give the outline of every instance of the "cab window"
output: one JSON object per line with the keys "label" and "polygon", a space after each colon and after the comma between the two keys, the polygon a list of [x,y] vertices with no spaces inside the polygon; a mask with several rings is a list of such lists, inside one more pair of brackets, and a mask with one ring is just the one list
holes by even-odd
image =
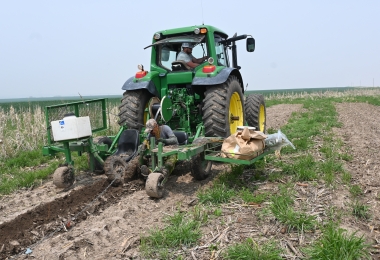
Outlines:
{"label": "cab window", "polygon": [[159,48],[159,65],[160,65],[166,69],[169,70],[171,70],[172,64],[172,62],[176,60],[177,54],[179,53],[177,49],[172,45],[171,44],[168,44],[164,45]]}
{"label": "cab window", "polygon": [[226,39],[217,34],[214,35],[215,42],[215,46],[217,62],[217,65],[229,67],[228,50],[228,48],[224,45],[219,42]]}
{"label": "cab window", "polygon": [[[183,42],[188,42],[193,46],[192,50],[192,54],[195,58],[199,58],[208,55],[207,46],[205,42],[191,42],[196,40],[188,37],[183,37],[182,42],[175,41],[170,43],[170,41],[160,44],[156,46],[157,50],[157,64],[170,72],[172,69],[172,62],[177,61],[178,54],[182,51],[182,47],[181,47]],[[204,38],[200,39],[201,40]]]}

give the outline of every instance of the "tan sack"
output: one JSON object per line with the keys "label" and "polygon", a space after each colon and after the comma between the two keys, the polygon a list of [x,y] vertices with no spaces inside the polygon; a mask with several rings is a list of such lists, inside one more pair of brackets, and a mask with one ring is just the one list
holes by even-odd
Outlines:
{"label": "tan sack", "polygon": [[222,145],[222,157],[226,157],[236,159],[246,160],[250,160],[256,157],[262,153],[265,147],[265,141],[266,135],[259,131],[250,130],[246,126],[243,131],[239,131],[225,139]]}

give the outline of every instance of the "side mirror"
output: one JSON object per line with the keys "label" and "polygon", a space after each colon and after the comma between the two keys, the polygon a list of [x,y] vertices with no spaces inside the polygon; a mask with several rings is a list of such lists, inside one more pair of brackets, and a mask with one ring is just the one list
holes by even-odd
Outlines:
{"label": "side mirror", "polygon": [[253,38],[247,38],[246,41],[246,48],[247,52],[253,52],[255,49],[255,39]]}
{"label": "side mirror", "polygon": [[170,56],[170,50],[168,48],[164,47],[163,49],[162,47],[161,56],[161,61],[168,61]]}

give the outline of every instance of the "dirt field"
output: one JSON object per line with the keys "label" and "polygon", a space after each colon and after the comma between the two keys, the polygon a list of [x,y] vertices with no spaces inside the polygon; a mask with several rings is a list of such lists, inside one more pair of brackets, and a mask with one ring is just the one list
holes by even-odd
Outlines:
{"label": "dirt field", "polygon": [[[164,198],[158,200],[149,198],[144,191],[144,183],[141,179],[133,181],[122,187],[111,187],[92,204],[87,205],[109,185],[103,175],[94,175],[90,173],[82,173],[78,178],[73,188],[67,191],[55,188],[51,181],[29,190],[25,189],[0,199],[0,258],[3,259],[24,251],[30,246],[33,252],[28,255],[16,255],[20,259],[140,259],[139,244],[140,236],[147,233],[151,228],[164,226],[163,217],[174,213],[180,208],[185,211],[196,205],[196,192],[201,187],[207,186],[214,177],[228,168],[224,164],[215,164],[212,169],[212,176],[203,181],[195,181],[191,176],[185,163],[177,167],[167,184]],[[342,226],[348,230],[355,231],[365,235],[368,240],[379,244],[380,221],[378,204],[380,179],[379,160],[380,137],[379,133],[380,109],[371,104],[337,104],[339,119],[344,126],[333,131],[344,141],[344,146],[355,158],[345,166],[351,173],[355,183],[362,187],[365,202],[371,206],[371,220],[364,222],[349,216],[345,217]],[[302,254],[297,248],[319,236],[318,232],[299,234],[282,232],[283,227],[274,219],[268,219],[265,225],[258,225],[256,207],[245,207],[232,203],[223,207],[223,223],[218,219],[212,219],[208,225],[202,228],[201,247],[189,248],[184,247],[172,255],[180,255],[187,259],[218,259],[219,252],[224,247],[251,237],[257,240],[276,238],[287,251],[287,259],[302,259]],[[307,187],[301,186],[295,187],[301,198],[307,198],[311,210],[318,216],[322,216],[332,202],[338,208],[347,208],[349,193],[347,188],[339,186],[334,190],[312,185]],[[303,108],[299,105],[277,105],[267,109],[267,128],[278,129],[286,123],[292,112]],[[276,183],[264,182],[259,184],[259,191],[269,191],[276,189]],[[212,251],[207,246],[212,241],[220,242],[218,251]],[[71,219],[71,226],[66,228],[63,223]]]}

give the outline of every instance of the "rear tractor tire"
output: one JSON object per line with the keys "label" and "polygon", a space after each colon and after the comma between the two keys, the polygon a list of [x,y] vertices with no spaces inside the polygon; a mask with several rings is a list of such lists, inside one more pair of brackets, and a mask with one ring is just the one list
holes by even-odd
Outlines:
{"label": "rear tractor tire", "polygon": [[61,188],[67,188],[71,186],[74,183],[75,179],[73,168],[69,166],[63,166],[56,169],[53,175],[53,183],[56,187]]}
{"label": "rear tractor tire", "polygon": [[246,120],[248,125],[256,128],[257,131],[260,131],[264,133],[266,130],[266,108],[263,95],[255,94],[251,95],[246,96],[245,104]]}
{"label": "rear tractor tire", "polygon": [[126,125],[130,129],[136,129],[140,131],[145,124],[147,120],[149,112],[148,109],[148,102],[152,96],[147,90],[143,89],[137,90],[124,91],[123,97],[119,106],[119,125]]}
{"label": "rear tractor tire", "polygon": [[244,102],[241,84],[236,76],[230,76],[225,83],[218,85],[208,87],[205,93],[204,105],[202,109],[203,113],[203,119],[205,130],[205,136],[210,137],[216,136],[223,137],[227,137],[236,132],[238,126],[244,126]]}

